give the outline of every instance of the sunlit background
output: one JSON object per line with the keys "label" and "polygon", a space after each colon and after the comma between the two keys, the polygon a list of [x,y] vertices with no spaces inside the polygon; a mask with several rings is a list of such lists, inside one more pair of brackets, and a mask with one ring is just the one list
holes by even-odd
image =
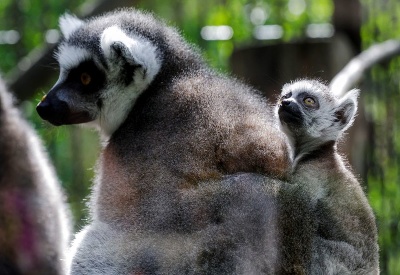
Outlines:
{"label": "sunlit background", "polygon": [[[35,105],[57,79],[57,65],[51,53],[60,37],[57,18],[66,11],[85,17],[120,6],[132,6],[146,9],[165,19],[168,24],[176,26],[189,41],[201,49],[209,63],[218,70],[233,74],[257,87],[273,101],[283,83],[293,79],[303,77],[314,77],[329,81],[346,63],[353,56],[374,43],[400,37],[400,3],[396,0],[377,1],[373,0],[274,0],[267,1],[255,0],[110,0],[101,1],[64,0],[0,0],[0,69],[4,77],[15,92],[26,115],[41,135],[56,167],[60,179],[65,189],[76,223],[75,229],[79,230],[86,221],[85,205],[92,181],[99,150],[97,134],[91,130],[79,127],[53,127],[41,121],[35,111]],[[362,181],[377,218],[381,251],[381,274],[400,274],[400,107],[400,58],[395,58],[391,62],[376,65],[371,71],[366,73],[362,83],[356,84],[362,89],[361,106],[356,125],[341,146]]]}

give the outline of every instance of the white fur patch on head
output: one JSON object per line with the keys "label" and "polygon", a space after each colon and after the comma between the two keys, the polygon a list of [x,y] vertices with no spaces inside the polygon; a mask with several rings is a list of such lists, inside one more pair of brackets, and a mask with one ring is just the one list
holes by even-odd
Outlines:
{"label": "white fur patch on head", "polygon": [[81,27],[84,23],[83,21],[79,19],[74,15],[69,14],[65,14],[59,18],[59,25],[62,33],[65,38],[68,39],[71,35],[74,32]]}
{"label": "white fur patch on head", "polygon": [[89,59],[91,56],[90,52],[85,49],[73,46],[66,44],[62,44],[58,49],[58,50],[56,54],[56,58],[58,61],[61,69],[68,70],[77,66],[82,62]]}

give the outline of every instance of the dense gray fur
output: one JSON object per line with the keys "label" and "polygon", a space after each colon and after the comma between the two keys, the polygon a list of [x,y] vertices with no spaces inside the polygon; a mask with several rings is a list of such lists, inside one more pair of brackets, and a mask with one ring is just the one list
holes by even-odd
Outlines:
{"label": "dense gray fur", "polygon": [[0,274],[8,275],[15,274],[33,275],[46,274],[64,274],[66,255],[69,239],[69,216],[63,201],[63,196],[51,166],[36,134],[21,116],[18,110],[14,107],[11,95],[7,91],[3,82],[0,78]]}
{"label": "dense gray fur", "polygon": [[181,216],[175,229],[165,232],[148,230],[144,231],[120,229],[108,223],[97,222],[80,232],[76,240],[79,244],[72,265],[72,274],[251,274],[303,274],[311,267],[303,262],[310,263],[311,232],[315,227],[312,210],[309,206],[309,201],[300,189],[286,183],[256,174],[237,174],[220,180],[200,183],[196,190],[182,190],[182,202],[176,206]]}
{"label": "dense gray fur", "polygon": [[[275,229],[276,206],[280,203],[275,189],[259,192],[265,184],[286,177],[290,162],[284,137],[274,121],[273,110],[254,90],[234,79],[217,73],[206,65],[196,50],[186,43],[176,31],[148,14],[132,10],[121,10],[83,21],[71,16],[64,16],[60,22],[64,37],[57,54],[61,70],[58,82],[39,105],[37,110],[42,117],[55,125],[85,123],[94,124],[100,131],[104,144],[90,203],[91,221],[76,238],[71,255],[71,274],[157,274],[182,274],[186,273],[207,274],[252,274],[279,272],[281,258],[289,258],[291,252],[277,253],[275,243],[282,239]],[[224,176],[240,172],[254,172],[270,176],[262,179],[231,178]],[[245,185],[237,189],[235,181]]]}
{"label": "dense gray fur", "polygon": [[282,129],[287,135],[291,147],[294,166],[290,182],[302,188],[309,193],[311,207],[315,207],[315,215],[318,222],[312,246],[312,261],[310,274],[379,274],[377,232],[374,215],[360,184],[357,179],[347,167],[342,158],[336,151],[337,140],[352,123],[357,109],[357,101],[358,91],[352,90],[341,98],[336,98],[326,85],[314,80],[300,80],[284,86],[277,109]]}

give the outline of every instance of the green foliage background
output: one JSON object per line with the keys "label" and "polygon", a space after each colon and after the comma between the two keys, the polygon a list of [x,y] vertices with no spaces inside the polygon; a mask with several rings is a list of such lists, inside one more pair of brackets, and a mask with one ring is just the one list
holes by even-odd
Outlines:
{"label": "green foliage background", "polygon": [[[370,202],[377,216],[381,254],[381,264],[382,274],[399,274],[400,270],[400,110],[398,106],[400,102],[400,58],[395,58],[391,62],[375,67],[368,73],[364,87],[366,112],[370,120],[372,130],[369,136],[369,145],[366,163],[368,168],[368,174],[366,180]],[[369,8],[365,10],[365,21],[362,28],[362,36],[363,46],[367,47],[376,42],[400,37],[400,6],[398,2],[393,0],[385,1],[363,0],[362,3]]]}
{"label": "green foliage background", "polygon": [[[262,7],[269,15],[263,24],[280,24],[284,30],[283,42],[303,39],[306,24],[329,22],[334,8],[332,0],[186,0],[147,0],[137,2],[139,7],[154,12],[171,24],[182,30],[184,36],[203,50],[205,56],[214,67],[229,72],[228,60],[235,47],[239,47],[269,43],[255,40],[252,36],[254,26],[249,19],[249,14],[254,7]],[[364,180],[371,204],[377,216],[381,254],[381,264],[382,274],[398,274],[400,267],[400,111],[397,106],[400,101],[400,61],[398,57],[388,64],[377,66],[367,74],[363,88],[365,111],[371,127],[365,163],[367,170],[367,176]],[[78,127],[53,127],[41,121],[34,110],[35,105],[51,86],[37,90],[33,99],[20,103],[26,115],[41,135],[54,163],[61,181],[68,195],[68,199],[76,221],[76,230],[86,223],[85,203],[90,190],[99,149],[97,134],[92,131]],[[0,0],[0,30],[17,30],[22,38],[14,45],[0,45],[0,69],[6,79],[11,78],[15,67],[24,65],[24,57],[37,47],[46,47],[45,39],[46,31],[50,29],[58,29],[58,17],[67,10],[79,14],[82,4],[94,3],[94,1],[72,0]],[[393,38],[399,38],[400,30],[400,6],[396,0],[379,1],[373,0],[362,0],[363,10],[362,40],[364,49],[374,43]],[[233,39],[226,41],[204,41],[200,35],[200,29],[206,25],[230,25],[234,31]],[[289,1],[306,4],[304,12],[297,15],[288,11]],[[56,70],[57,64],[48,64]]]}

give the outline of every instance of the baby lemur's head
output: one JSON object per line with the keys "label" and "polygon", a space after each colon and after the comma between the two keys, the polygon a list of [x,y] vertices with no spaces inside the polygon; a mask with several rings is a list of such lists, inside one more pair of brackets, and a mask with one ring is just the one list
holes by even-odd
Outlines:
{"label": "baby lemur's head", "polygon": [[281,130],[286,134],[293,149],[294,149],[295,155],[307,153],[314,150],[330,141],[336,142],[341,135],[353,122],[357,108],[357,99],[359,92],[358,90],[351,90],[346,95],[341,98],[336,98],[326,85],[316,80],[300,80],[284,85],[277,107]]}

